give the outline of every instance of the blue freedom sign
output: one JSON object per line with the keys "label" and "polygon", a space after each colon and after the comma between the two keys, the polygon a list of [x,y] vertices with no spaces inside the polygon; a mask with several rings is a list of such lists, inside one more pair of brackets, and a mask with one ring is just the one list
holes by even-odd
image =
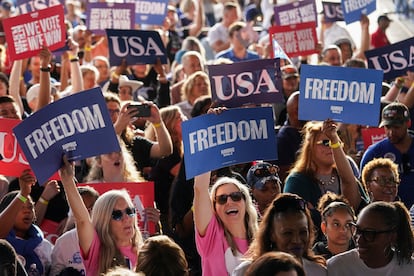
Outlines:
{"label": "blue freedom sign", "polygon": [[327,66],[322,66],[302,65],[301,70],[301,74],[299,104],[299,120],[315,120],[322,121],[329,118],[339,122],[362,125],[378,126],[380,114],[380,101],[382,90],[382,82],[383,74],[381,70]]}
{"label": "blue freedom sign", "polygon": [[162,64],[167,64],[167,59],[165,47],[161,39],[160,34],[156,31],[132,30],[126,30],[106,29],[106,32],[108,40],[109,54],[110,64],[116,66],[121,64],[122,60],[127,60],[128,65],[141,64],[156,64],[157,59],[159,58]]}
{"label": "blue freedom sign", "polygon": [[273,160],[277,159],[277,152],[272,107],[261,107],[259,108],[238,108],[226,110],[219,115],[213,114],[203,115],[184,122],[182,124],[184,151],[184,156],[187,180],[202,173],[235,164],[248,162],[256,160]]}
{"label": "blue freedom sign", "polygon": [[341,1],[343,14],[346,24],[348,24],[359,21],[361,19],[361,15],[368,15],[376,10],[376,0],[366,0],[362,1],[348,0],[343,0]]}
{"label": "blue freedom sign", "polygon": [[280,59],[262,59],[258,60],[239,62],[230,64],[212,65],[208,66],[209,76],[211,87],[213,102],[217,105],[229,107],[239,107],[248,104],[254,104],[284,102],[282,90],[282,81],[280,69]]}
{"label": "blue freedom sign", "polygon": [[100,88],[94,88],[61,99],[48,105],[27,118],[14,128],[13,131],[28,161],[38,180],[41,184],[45,183],[62,165],[62,157],[65,153],[70,161],[79,160],[106,153],[120,151],[119,143],[107,109],[105,101]]}
{"label": "blue freedom sign", "polygon": [[371,50],[365,52],[365,55],[368,61],[368,67],[371,68],[383,71],[385,80],[392,80],[397,77],[405,75],[407,71],[414,71],[414,38],[409,38],[409,39],[387,46]]}
{"label": "blue freedom sign", "polygon": [[153,0],[149,1],[143,0],[136,1],[135,18],[135,23],[139,24],[162,25],[166,17],[167,12],[168,0]]}

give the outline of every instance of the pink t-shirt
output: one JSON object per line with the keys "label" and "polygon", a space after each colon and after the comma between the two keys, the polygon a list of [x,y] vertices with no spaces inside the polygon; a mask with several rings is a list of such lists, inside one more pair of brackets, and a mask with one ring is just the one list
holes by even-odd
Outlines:
{"label": "pink t-shirt", "polygon": [[[101,243],[98,236],[95,230],[94,236],[89,252],[88,256],[85,255],[81,248],[81,253],[86,271],[86,276],[99,276],[98,270],[99,268],[99,259],[100,255]],[[134,270],[137,264],[137,258],[138,258],[137,254],[133,251],[131,246],[119,247],[120,252],[124,255],[124,257],[129,259],[130,263],[130,269]]]}
{"label": "pink t-shirt", "polygon": [[234,256],[225,238],[224,229],[219,224],[216,217],[213,216],[207,228],[206,234],[202,237],[196,230],[196,242],[197,248],[202,260],[202,267],[203,275],[208,276],[214,276],[229,275],[237,265],[241,263],[241,258],[248,248],[248,241],[245,239],[234,238],[237,246],[241,252],[238,252],[237,256]]}

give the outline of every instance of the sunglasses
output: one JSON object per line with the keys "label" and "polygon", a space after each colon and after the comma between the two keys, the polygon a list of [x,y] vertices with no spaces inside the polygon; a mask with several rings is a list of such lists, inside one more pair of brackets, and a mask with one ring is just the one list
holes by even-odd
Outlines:
{"label": "sunglasses", "polygon": [[300,198],[286,197],[281,197],[273,201],[273,209],[277,212],[284,212],[288,210],[294,210],[305,211],[306,209],[306,201]]}
{"label": "sunglasses", "polygon": [[406,174],[410,173],[412,168],[411,165],[410,160],[410,156],[407,154],[403,154],[401,157],[402,165],[402,169],[404,174]]}
{"label": "sunglasses", "polygon": [[277,165],[272,165],[270,166],[269,166],[258,168],[254,171],[254,175],[257,177],[261,178],[270,176],[275,175],[277,175],[280,169],[279,168]]}
{"label": "sunglasses", "polygon": [[353,222],[353,226],[355,226],[350,230],[353,230],[353,235],[356,239],[362,236],[366,242],[374,242],[377,236],[377,235],[381,234],[390,233],[395,231],[395,229],[382,230],[376,231],[378,230],[364,230],[359,227],[355,224]]}
{"label": "sunglasses", "polygon": [[399,183],[399,181],[394,179],[393,177],[388,178],[386,177],[377,177],[372,179],[371,178],[370,182],[374,182],[378,184],[382,187],[396,187]]}
{"label": "sunglasses", "polygon": [[330,147],[330,140],[328,139],[322,139],[324,140],[320,140],[315,143],[318,145],[322,145],[328,147]]}
{"label": "sunglasses", "polygon": [[113,210],[112,215],[112,219],[116,221],[118,221],[122,220],[123,216],[123,214],[125,214],[130,217],[134,217],[136,213],[136,212],[135,208],[134,208],[129,207],[124,210]]}
{"label": "sunglasses", "polygon": [[241,200],[241,199],[245,199],[244,194],[240,191],[236,191],[238,192],[233,192],[229,194],[225,194],[219,195],[215,197],[215,202],[221,205],[223,205],[227,203],[227,199],[230,197],[232,201],[237,202]]}

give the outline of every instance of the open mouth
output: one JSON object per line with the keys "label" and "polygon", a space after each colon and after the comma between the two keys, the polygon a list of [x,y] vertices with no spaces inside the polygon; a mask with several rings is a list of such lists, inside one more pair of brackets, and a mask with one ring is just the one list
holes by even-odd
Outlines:
{"label": "open mouth", "polygon": [[236,209],[229,209],[224,212],[228,215],[234,215],[238,214],[239,211]]}
{"label": "open mouth", "polygon": [[115,163],[114,161],[114,166],[120,166],[120,161],[116,161]]}

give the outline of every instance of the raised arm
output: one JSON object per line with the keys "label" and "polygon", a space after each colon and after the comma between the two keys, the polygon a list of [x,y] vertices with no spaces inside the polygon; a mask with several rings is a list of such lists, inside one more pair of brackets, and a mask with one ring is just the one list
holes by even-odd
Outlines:
{"label": "raised arm", "polygon": [[359,192],[358,185],[350,164],[343,149],[340,139],[337,132],[338,125],[333,121],[329,119],[324,122],[323,127],[323,131],[328,138],[330,139],[331,143],[331,147],[336,165],[339,176],[341,180],[341,191],[343,195],[347,198],[355,210],[357,210],[360,204],[361,196]]}
{"label": "raised arm", "polygon": [[39,54],[40,58],[41,65],[40,74],[40,83],[38,100],[37,105],[34,111],[35,112],[40,109],[44,107],[50,103],[51,99],[50,100],[51,95],[50,72],[51,64],[50,66],[51,58],[51,53],[49,49],[45,46],[44,45]]}
{"label": "raised arm", "polygon": [[78,59],[79,44],[71,38],[69,38],[68,41],[68,45],[70,49],[69,53],[70,71],[71,80],[72,88],[72,93],[77,93],[84,90],[83,79],[80,67],[79,57]]}
{"label": "raised arm", "polygon": [[157,141],[151,148],[150,154],[151,158],[160,158],[171,155],[173,150],[171,138],[169,133],[161,118],[158,107],[154,103],[150,102],[145,102],[151,106],[151,117],[145,118],[146,119],[153,124],[157,137]]}
{"label": "raised arm", "polygon": [[209,193],[209,187],[211,172],[209,172],[195,177],[194,188],[194,200],[193,205],[194,211],[194,219],[196,231],[202,236],[204,236],[206,232],[209,223],[213,215],[213,208]]}
{"label": "raised arm", "polygon": [[361,15],[360,25],[361,25],[361,43],[357,53],[356,52],[355,58],[366,60],[365,53],[365,51],[369,50],[370,44],[369,23],[369,18],[365,15]]}
{"label": "raised arm", "polygon": [[203,0],[198,0],[197,3],[195,19],[195,22],[191,23],[188,31],[190,36],[192,36],[197,37],[200,33],[203,26],[204,18],[204,7]]}
{"label": "raised arm", "polygon": [[23,171],[19,179],[20,192],[11,202],[0,214],[0,238],[3,239],[5,238],[13,227],[15,222],[15,219],[30,195],[31,191],[31,187],[35,184],[36,180],[32,173],[30,169],[26,169],[28,170]]}
{"label": "raised arm", "polygon": [[87,209],[78,191],[74,181],[74,166],[68,162],[66,157],[64,155],[63,160],[63,166],[59,171],[61,178],[65,191],[69,205],[73,213],[76,223],[76,227],[79,239],[79,244],[84,254],[88,255],[94,236],[95,230],[90,217]]}
{"label": "raised arm", "polygon": [[20,78],[22,75],[22,60],[17,60],[13,62],[13,64],[9,80],[9,93],[14,99],[18,106],[20,110],[20,114],[22,114],[23,115],[25,110],[24,109],[22,101],[20,95],[20,91],[21,83]]}

